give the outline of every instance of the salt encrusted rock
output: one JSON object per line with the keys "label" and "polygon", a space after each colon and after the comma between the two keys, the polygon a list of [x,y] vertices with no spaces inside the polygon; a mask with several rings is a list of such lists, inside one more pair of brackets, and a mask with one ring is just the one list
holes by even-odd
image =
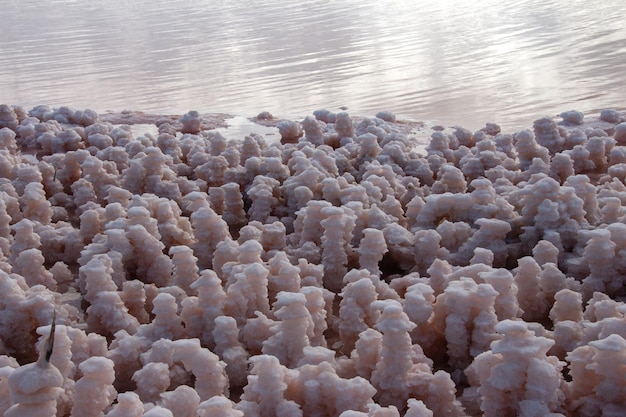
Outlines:
{"label": "salt encrusted rock", "polygon": [[224,305],[224,313],[236,319],[239,327],[243,325],[247,319],[255,316],[255,312],[260,312],[267,315],[270,311],[268,292],[268,279],[269,271],[260,263],[250,263],[239,273],[234,274],[232,282],[228,286],[226,292],[226,299]]}
{"label": "salt encrusted rock", "polygon": [[[163,131],[160,127],[160,132],[157,138],[157,145],[163,153],[172,157],[172,163],[178,164],[182,162],[182,151],[180,148],[179,140],[174,134]],[[160,125],[164,128],[165,125]]]}
{"label": "salt encrusted rock", "polygon": [[575,175],[574,166],[574,162],[570,156],[566,153],[558,153],[553,156],[550,167],[550,177],[551,177],[563,184],[567,178]]}
{"label": "salt encrusted rock", "polygon": [[191,387],[187,385],[180,385],[176,389],[161,394],[161,406],[171,411],[174,417],[196,417],[198,414],[198,409],[200,402],[200,398],[196,391]]}
{"label": "salt encrusted rock", "polygon": [[60,123],[69,124],[73,122],[73,116],[76,111],[74,108],[66,106],[61,106],[61,107],[53,109],[50,115],[53,119]]}
{"label": "salt encrusted rock", "polygon": [[490,284],[476,284],[472,278],[461,278],[461,280],[451,282],[445,290],[443,294],[438,297],[437,302],[445,304],[445,337],[447,341],[447,350],[450,364],[457,369],[462,370],[468,366],[476,356],[488,350],[490,343],[496,339],[494,328],[498,320],[495,312],[494,303],[498,294]]}
{"label": "salt encrusted rock", "polygon": [[524,170],[530,167],[534,158],[538,158],[547,163],[549,160],[549,152],[547,148],[538,145],[532,132],[528,130],[523,130],[515,135],[515,149],[518,155],[520,169]]}
{"label": "salt encrusted rock", "polygon": [[461,156],[460,149],[457,153],[458,164],[468,181],[484,176],[487,171],[494,169],[500,166],[510,168],[514,166],[515,162],[504,153],[498,151],[496,142],[489,139],[483,139],[476,143],[475,153],[469,152]]}
{"label": "salt encrusted rock", "polygon": [[625,272],[622,266],[622,248],[625,243],[619,234],[623,232],[623,228],[616,224],[606,229],[596,229],[589,232],[589,238],[584,248],[583,257],[589,273],[583,280],[583,293],[586,299],[590,298],[594,292],[605,292],[610,295],[613,294],[621,293],[623,284],[625,277]]}
{"label": "salt encrusted rock", "polygon": [[240,151],[240,161],[241,165],[246,166],[246,162],[250,159],[254,157],[261,157],[261,142],[256,136],[248,135],[243,140]]}
{"label": "salt encrusted rock", "polygon": [[[332,300],[335,296],[327,290],[312,286],[305,286],[300,291],[306,297],[306,307],[311,317],[311,322],[308,323],[307,330],[307,336],[311,346],[317,346],[326,347],[327,343],[323,333],[330,327],[328,321],[333,317],[328,314],[326,309],[328,304],[332,304]],[[326,301],[329,297],[329,302]]]}
{"label": "salt encrusted rock", "polygon": [[441,238],[441,244],[450,252],[456,252],[461,245],[470,238],[473,232],[472,228],[467,222],[451,222],[447,220],[443,220],[436,228],[436,231]]}
{"label": "salt encrusted rock", "polygon": [[83,139],[79,133],[74,130],[64,130],[57,134],[56,138],[52,140],[51,147],[51,153],[64,153],[70,151],[76,151],[80,149],[84,149],[84,145]]}
{"label": "salt encrusted rock", "polygon": [[281,188],[283,194],[287,199],[287,205],[290,211],[294,213],[299,209],[305,206],[319,192],[320,182],[324,177],[322,173],[312,165],[308,158],[303,155],[295,155],[292,159],[294,163],[292,176],[285,180]]}
{"label": "salt encrusted rock", "polygon": [[[74,368],[71,359],[71,352],[69,352],[69,341],[66,333],[58,328],[55,332],[55,344],[53,354],[50,358],[50,364],[59,370],[63,379],[63,384],[58,392],[56,399],[56,410],[58,414],[64,414],[68,413],[71,406],[71,395],[74,390],[74,380],[69,377],[73,375]],[[9,378],[13,371],[21,367],[14,358],[4,355],[0,357],[0,390],[2,394],[0,402],[0,411],[3,415],[9,408],[13,404],[10,395]],[[36,329],[41,336],[37,344],[39,351],[46,350],[46,344],[50,341],[48,338],[50,334],[51,326],[43,326]]]}
{"label": "salt encrusted rock", "polygon": [[412,322],[417,325],[411,333],[411,338],[414,344],[419,344],[430,357],[434,356],[429,354],[432,350],[435,343],[443,339],[443,335],[440,328],[432,323],[432,317],[434,310],[434,304],[436,299],[432,287],[424,282],[417,282],[407,287],[404,295],[403,310]]}
{"label": "salt encrusted rock", "polygon": [[[382,311],[381,316],[377,322],[376,327],[383,334],[381,347],[379,353],[379,359],[371,376],[372,385],[377,388],[378,394],[374,397],[381,405],[392,404],[400,410],[405,410],[407,398],[419,398],[426,402],[428,407],[440,415],[458,416],[462,415],[462,407],[456,402],[454,384],[449,378],[449,374],[440,372],[433,375],[430,371],[430,366],[419,346],[412,346],[409,333],[415,326],[402,311],[401,306],[395,301],[389,300],[377,302]],[[424,389],[429,386],[427,396]]]}
{"label": "salt encrusted rock", "polygon": [[568,289],[563,289],[555,294],[555,302],[549,314],[550,318],[554,324],[553,337],[555,341],[555,345],[552,350],[555,355],[561,359],[565,359],[566,353],[571,352],[582,344],[583,334],[583,321],[582,298],[581,294]]}
{"label": "salt encrusted rock", "polygon": [[354,135],[354,126],[350,117],[348,113],[344,112],[341,112],[336,115],[336,118],[334,126],[337,133],[339,139],[346,138],[352,138]]}
{"label": "salt encrusted rock", "polygon": [[536,296],[541,293],[541,286],[539,278],[541,268],[532,257],[524,257],[519,260],[519,265],[515,272],[515,280],[518,290],[518,299],[519,305],[523,312],[522,319],[530,321],[535,320],[539,317],[542,317],[549,307],[545,298]]}
{"label": "salt encrusted rock", "polygon": [[243,197],[240,191],[238,184],[232,183],[222,185],[222,187],[225,191],[224,201],[225,203],[225,209],[222,215],[223,220],[231,227],[237,229],[246,223],[246,214],[244,210],[244,206]]}
{"label": "salt encrusted rock", "polygon": [[124,281],[120,293],[120,297],[124,304],[128,310],[128,313],[135,317],[140,324],[146,324],[150,319],[148,312],[145,307],[147,299],[145,284],[138,280],[133,280],[129,281]]}
{"label": "salt encrusted rock", "polygon": [[117,285],[113,280],[112,275],[113,271],[111,258],[106,254],[100,254],[92,257],[85,265],[81,266],[79,270],[81,281],[80,286],[84,293],[84,299],[91,303],[96,299],[98,293],[105,291],[115,291],[118,289]]}
{"label": "salt encrusted rock", "polygon": [[277,358],[269,355],[255,356],[250,358],[250,363],[252,364],[251,375],[248,376],[248,384],[244,389],[241,400],[235,407],[238,410],[243,412],[245,416],[263,416],[270,415],[278,417],[293,417],[304,416],[300,406],[295,402],[284,398],[288,387],[289,370],[280,364]]}
{"label": "salt encrusted rock", "polygon": [[20,253],[15,261],[13,268],[13,272],[24,276],[25,280],[29,287],[36,285],[43,285],[51,290],[57,290],[57,284],[53,277],[52,273],[45,269],[44,265],[45,259],[40,250],[35,248],[31,248]]}
{"label": "salt encrusted rock", "polygon": [[74,402],[72,407],[70,416],[103,416],[105,409],[109,407],[115,398],[117,393],[112,385],[115,379],[114,364],[112,360],[102,357],[91,357],[80,364],[80,369],[82,372],[82,377],[76,382],[74,396]]}
{"label": "salt encrusted rock", "polygon": [[546,231],[551,230],[559,231],[564,245],[572,246],[577,232],[586,222],[584,208],[584,201],[576,195],[575,190],[570,187],[562,187],[554,180],[544,175],[535,175],[528,184],[521,189],[511,194],[516,204],[520,204],[522,217],[525,224],[534,224],[526,230],[521,239],[533,239],[537,237],[542,238]]}
{"label": "salt encrusted rock", "polygon": [[182,133],[190,133],[195,134],[200,132],[202,119],[197,111],[193,110],[182,116],[179,120],[183,125],[181,129]]}
{"label": "salt encrusted rock", "polygon": [[324,144],[324,139],[322,126],[320,122],[311,116],[307,116],[302,122],[302,128],[304,131],[304,135],[303,140],[315,146],[319,146]]}
{"label": "salt encrusted rock", "polygon": [[[225,208],[225,204],[224,200],[225,196],[225,189],[218,187],[210,187],[208,192],[209,196],[209,207],[213,210],[219,215],[223,214]],[[200,197],[198,198],[199,202],[206,199],[206,196],[200,194]],[[185,196],[186,199],[193,195],[195,200],[196,198],[194,192]],[[190,208],[189,211],[191,212],[195,212],[195,209]]]}
{"label": "salt encrusted rock", "polygon": [[217,244],[214,254],[213,264],[212,268],[223,281],[227,281],[229,278],[231,270],[229,266],[231,262],[237,262],[239,255],[239,251],[240,245],[235,241],[229,238]]}
{"label": "salt encrusted rock", "polygon": [[14,232],[14,236],[9,251],[8,261],[10,264],[15,262],[15,260],[19,257],[20,253],[28,249],[34,248],[36,249],[40,247],[41,241],[40,237],[34,231],[35,223],[27,219],[23,219],[11,225],[11,228]]}
{"label": "salt encrusted rock", "polygon": [[618,145],[625,145],[626,143],[626,121],[615,126],[615,129],[614,138]]}
{"label": "salt encrusted rock", "polygon": [[555,294],[555,302],[551,310],[549,316],[554,323],[568,320],[576,322],[579,322],[583,320],[582,302],[582,298],[581,294],[568,289],[563,289]]}
{"label": "salt encrusted rock", "polygon": [[191,288],[197,292],[198,297],[187,297],[182,303],[181,317],[184,323],[188,337],[194,337],[199,338],[204,346],[214,347],[213,331],[216,317],[223,315],[223,309],[226,295],[222,286],[222,282],[216,274],[211,270],[206,269],[201,272],[199,277],[195,282],[191,284]]}
{"label": "salt encrusted rock", "polygon": [[578,174],[592,172],[595,170],[595,166],[594,162],[590,158],[590,151],[584,146],[580,145],[576,145],[570,150],[564,152],[569,155],[573,162],[574,171]]}
{"label": "salt encrusted rock", "polygon": [[575,110],[569,110],[571,111],[562,112],[559,116],[564,120],[562,121],[566,124],[577,125],[581,125],[583,122],[584,117],[583,113]]}
{"label": "salt encrusted rock", "polygon": [[278,358],[281,364],[289,368],[293,368],[304,358],[304,349],[311,344],[307,335],[307,330],[312,324],[312,318],[306,306],[306,297],[302,293],[280,292],[273,306],[273,314],[277,320],[276,324],[272,328],[273,335],[263,343],[262,352]]}
{"label": "salt encrusted rock", "polygon": [[4,151],[0,150],[0,175],[2,175],[2,178],[10,178],[15,167],[15,163],[16,163],[15,159],[11,156],[9,152]]}
{"label": "salt encrusted rock", "polygon": [[388,122],[394,123],[396,120],[396,118],[395,114],[389,111],[381,111],[376,114],[376,117],[385,121]]}
{"label": "salt encrusted rock", "polygon": [[[215,395],[228,394],[228,381],[225,370],[225,364],[219,360],[219,357],[209,350],[201,347],[199,339],[184,339],[173,341],[165,338],[153,343],[150,350],[143,354],[141,359],[145,367],[154,364],[164,364],[170,375],[165,379],[165,374],[162,370],[158,372],[162,377],[163,386],[168,378],[180,386],[183,381],[193,381],[194,387],[202,402]],[[138,386],[143,377],[137,377]],[[149,395],[157,394],[153,389]]]}
{"label": "salt encrusted rock", "polygon": [[175,246],[170,248],[169,253],[172,258],[173,269],[172,274],[172,278],[173,284],[181,288],[189,295],[196,295],[196,291],[191,287],[193,282],[199,277],[199,269],[197,265],[197,258],[193,254],[193,250],[187,246]]}
{"label": "salt encrusted rock", "polygon": [[218,316],[215,320],[214,324],[213,337],[215,344],[214,352],[219,355],[226,365],[226,371],[231,388],[240,388],[245,385],[247,376],[247,363],[249,355],[242,344],[238,341],[239,331],[235,318],[225,316]]}
{"label": "salt encrusted rock", "polygon": [[289,384],[288,389],[294,392],[294,399],[301,407],[304,415],[339,415],[346,410],[358,410],[363,411],[369,408],[375,389],[364,379],[360,377],[345,379],[338,376],[332,362],[322,360],[321,363],[305,364],[300,367],[296,380]]}
{"label": "salt encrusted rock", "polygon": [[409,399],[407,403],[408,407],[406,414],[405,412],[405,417],[433,417],[433,412],[427,408],[423,401],[414,399]]}
{"label": "salt encrusted rock", "polygon": [[106,134],[98,133],[88,134],[86,141],[89,149],[96,152],[99,150],[105,149],[112,146],[114,142],[112,138]]}
{"label": "salt encrusted rock", "polygon": [[11,183],[15,189],[15,191],[19,196],[23,195],[25,191],[27,186],[32,183],[38,183],[41,185],[43,178],[42,172],[40,171],[36,165],[26,164],[22,164],[15,165],[14,171],[12,175],[13,179]]}
{"label": "salt encrusted rock", "polygon": [[608,163],[608,157],[610,154],[611,150],[615,145],[615,141],[602,136],[591,136],[585,145],[585,147],[589,152],[589,158],[594,163],[595,172],[603,172],[607,169]]}
{"label": "salt encrusted rock", "polygon": [[87,322],[89,326],[100,334],[107,335],[112,335],[121,330],[125,330],[131,333],[135,333],[139,327],[139,322],[134,316],[130,315],[119,294],[117,291],[99,291],[91,305],[86,309],[87,317]]}
{"label": "salt encrusted rock", "polygon": [[244,413],[233,408],[234,406],[233,402],[224,396],[214,396],[200,403],[198,408],[199,416],[202,417],[244,417]]}
{"label": "salt encrusted rock", "polygon": [[355,223],[354,215],[349,210],[336,207],[329,207],[321,209],[321,214],[326,218],[320,222],[324,229],[324,233],[321,239],[322,247],[322,262],[324,265],[324,286],[332,291],[337,291],[341,288],[343,277],[347,271],[347,267],[349,256],[352,251],[350,244]]}
{"label": "salt encrusted rock", "polygon": [[373,228],[367,228],[363,230],[363,238],[360,242],[359,247],[357,250],[359,254],[359,263],[361,267],[368,270],[372,274],[381,277],[381,272],[379,268],[379,264],[382,260],[385,253],[388,251],[383,232]]}
{"label": "salt encrusted rock", "polygon": [[415,233],[414,242],[414,251],[415,270],[421,274],[425,274],[428,268],[431,266],[435,259],[449,259],[450,255],[446,249],[441,247],[442,237],[434,230],[420,230]]}
{"label": "salt encrusted rock", "polygon": [[103,204],[109,193],[109,188],[112,186],[119,187],[120,183],[119,178],[119,174],[113,164],[108,164],[104,163],[95,157],[86,157],[81,166],[83,173],[83,178],[91,183],[98,197],[96,201]]}
{"label": "salt encrusted rock", "polygon": [[260,241],[262,233],[262,226],[259,222],[255,221],[250,223],[239,230],[239,237],[236,242],[241,245],[248,241]]}
{"label": "salt encrusted rock", "polygon": [[441,194],[445,192],[460,193],[464,193],[467,189],[467,183],[465,179],[464,174],[460,169],[452,165],[446,164],[440,168],[437,174],[437,179],[430,190],[436,194]]}
{"label": "salt encrusted rock", "polygon": [[222,185],[226,182],[225,174],[229,165],[225,157],[221,155],[209,156],[208,161],[194,169],[194,173],[197,178],[205,181],[211,187],[217,187]]}
{"label": "salt encrusted rock", "polygon": [[302,129],[300,125],[296,122],[284,120],[278,123],[276,127],[277,127],[281,136],[281,142],[286,143],[295,143],[302,135]]}
{"label": "salt encrusted rock", "polygon": [[181,188],[189,184],[189,181],[183,179],[178,180],[174,171],[171,157],[164,155],[158,147],[150,146],[145,148],[145,157],[141,156],[141,163],[144,165],[146,174],[145,179],[145,187],[142,191],[175,200],[179,201],[182,196]]}
{"label": "salt encrusted rock", "polygon": [[616,163],[608,168],[607,173],[609,178],[617,179],[621,181],[625,181],[623,180],[626,179],[626,164],[624,163]]}
{"label": "salt encrusted rock", "polygon": [[150,408],[142,415],[145,417],[174,417],[174,416],[170,410],[166,408],[157,405]]}
{"label": "salt encrusted rock", "polygon": [[218,243],[230,236],[227,223],[209,207],[204,207],[194,211],[190,218],[194,234],[197,241],[193,246],[194,254],[198,259],[198,264],[201,269],[210,268],[212,265],[213,255]]}
{"label": "salt encrusted rock", "polygon": [[108,358],[114,361],[116,372],[116,380],[114,386],[118,392],[132,391],[137,388],[135,380],[132,378],[134,373],[142,368],[142,364],[139,356],[150,348],[150,340],[134,335],[129,335],[127,331],[121,330],[116,333],[113,338],[107,353]]}
{"label": "salt encrusted rock", "polygon": [[256,117],[257,119],[262,120],[270,120],[274,119],[274,116],[268,111],[263,111],[259,113],[258,114]]}
{"label": "salt encrusted rock", "polygon": [[144,406],[137,394],[133,392],[124,392],[117,395],[116,403],[109,412],[104,415],[107,417],[140,417],[144,415]]}
{"label": "salt encrusted rock", "polygon": [[24,110],[20,107],[16,106],[11,106],[4,104],[0,104],[0,128],[8,128],[16,132],[19,125],[24,118],[25,120],[25,114]]}
{"label": "salt encrusted rock", "polygon": [[478,273],[479,280],[491,285],[498,292],[494,304],[495,311],[499,321],[506,319],[512,319],[520,317],[523,313],[519,307],[518,298],[518,287],[515,282],[513,274],[509,271],[503,268],[499,268],[491,271],[481,272]]}
{"label": "salt encrusted rock", "polygon": [[166,363],[158,362],[150,362],[133,374],[132,379],[137,385],[136,393],[138,394],[142,402],[155,402],[160,398],[160,394],[166,391],[170,384],[169,368]]}
{"label": "salt encrusted rock", "polygon": [[547,356],[547,352],[554,343],[552,340],[537,336],[527,328],[524,322],[505,320],[496,325],[496,331],[505,336],[492,344],[492,350],[479,355],[467,371],[470,384],[478,387],[478,392],[482,395],[481,408],[485,416],[502,415],[512,412],[526,416],[542,415],[563,410],[563,379],[560,371],[563,365],[555,356]]}
{"label": "salt encrusted rock", "polygon": [[300,291],[300,271],[298,267],[291,264],[286,253],[281,251],[275,253],[273,257],[268,262],[269,269],[268,282],[268,295],[272,304],[276,299],[277,294],[282,291],[286,292],[295,293]]}
{"label": "salt encrusted rock", "polygon": [[155,217],[157,218],[158,231],[161,237],[161,240],[167,249],[177,246],[185,246],[190,247],[193,243],[193,230],[189,218],[182,215],[182,211],[179,205],[175,202],[164,198],[160,198],[157,204]]}
{"label": "salt encrusted rock", "polygon": [[152,301],[153,307],[152,311],[154,318],[150,324],[142,325],[139,330],[140,334],[153,340],[157,340],[163,338],[174,340],[182,338],[185,334],[185,330],[183,325],[182,320],[178,314],[178,307],[176,299],[173,295],[166,293],[159,293]]}
{"label": "salt encrusted rock", "polygon": [[380,316],[379,310],[371,308],[371,304],[378,299],[378,295],[376,289],[371,279],[365,277],[346,283],[341,294],[342,299],[340,303],[339,312],[338,329],[340,338],[343,345],[342,349],[346,354],[353,350],[361,332],[369,328],[372,328]]}
{"label": "salt encrusted rock", "polygon": [[617,370],[624,366],[626,347],[626,341],[620,335],[611,335],[603,339],[591,342],[587,345],[578,347],[567,355],[567,360],[571,363],[570,368],[571,382],[567,384],[567,393],[571,403],[568,408],[576,413],[583,413],[587,415],[618,415],[625,408],[624,395],[625,385]]}
{"label": "salt encrusted rock", "polygon": [[612,123],[618,123],[622,120],[621,119],[620,113],[613,109],[605,109],[601,111],[600,115],[600,119],[607,122]]}
{"label": "salt encrusted rock", "polygon": [[250,221],[259,221],[264,224],[272,214],[273,210],[278,206],[279,200],[278,196],[279,194],[278,189],[280,185],[279,181],[273,178],[259,175],[255,177],[253,183],[247,191],[247,195],[253,203],[248,211],[249,215]]}
{"label": "salt encrusted rock", "polygon": [[260,242],[262,245],[264,250],[268,256],[282,252],[282,249],[287,246],[287,233],[285,224],[279,221],[274,221],[276,222],[263,224],[261,227],[261,237]]}
{"label": "salt encrusted rock", "polygon": [[334,123],[336,120],[336,114],[326,109],[318,109],[313,112],[313,114],[317,120],[324,121],[322,122],[329,123]]}
{"label": "salt encrusted rock", "polygon": [[15,132],[7,127],[2,127],[0,130],[0,149],[9,151],[9,152],[13,153],[17,151],[17,147],[16,136]]}
{"label": "salt encrusted rock", "polygon": [[463,265],[468,264],[476,248],[482,248],[489,249],[493,254],[494,258],[493,265],[497,267],[501,267],[506,266],[509,253],[506,247],[505,240],[507,235],[511,230],[510,224],[505,221],[496,219],[478,218],[475,223],[480,228],[450,257],[454,264]]}
{"label": "salt encrusted rock", "polygon": [[359,159],[356,161],[359,166],[364,163],[373,161],[377,157],[381,151],[378,141],[378,137],[376,135],[369,133],[357,137],[361,146],[359,152]]}
{"label": "salt encrusted rock", "polygon": [[[432,132],[431,139],[426,149],[431,165],[431,169],[434,172],[438,171],[445,162],[454,162],[455,160],[454,152],[450,147],[450,136],[445,134],[442,132]],[[440,163],[436,163],[437,166],[433,166],[434,161],[441,161]],[[432,157],[436,157],[443,158],[440,160],[430,158]]]}

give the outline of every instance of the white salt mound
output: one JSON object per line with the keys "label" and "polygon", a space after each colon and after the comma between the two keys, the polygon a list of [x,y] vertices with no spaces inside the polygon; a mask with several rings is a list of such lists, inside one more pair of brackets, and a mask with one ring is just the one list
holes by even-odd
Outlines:
{"label": "white salt mound", "polygon": [[271,143],[255,133],[234,141],[207,129],[207,116],[192,110],[178,119],[161,117],[153,134],[134,136],[131,126],[111,124],[92,111],[39,106],[28,112],[18,106],[0,105],[0,413],[9,416],[444,416],[626,416],[626,208],[626,115],[608,108],[597,119],[572,110],[561,113],[561,123],[546,117],[536,120],[531,129],[506,133],[494,122],[475,133],[460,127],[434,130],[425,149],[389,111],[358,119],[320,109],[302,121],[278,120],[265,111],[257,118],[278,127],[282,141]]}

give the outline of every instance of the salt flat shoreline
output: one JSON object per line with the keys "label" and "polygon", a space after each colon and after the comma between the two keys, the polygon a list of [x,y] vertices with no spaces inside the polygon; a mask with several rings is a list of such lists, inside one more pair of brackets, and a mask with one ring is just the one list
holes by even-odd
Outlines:
{"label": "salt flat shoreline", "polygon": [[[183,114],[172,114],[150,113],[139,111],[124,110],[119,112],[109,111],[99,114],[100,121],[119,125],[123,124],[134,125],[150,124],[157,126],[163,123],[177,124]],[[465,127],[461,124],[439,125],[411,119],[398,119],[393,122],[403,134],[417,136],[426,145],[432,132],[446,130],[451,131],[456,127]],[[560,126],[568,130],[579,128],[583,129],[592,128],[599,128],[610,132],[616,124],[601,119],[599,114],[584,115],[581,123],[569,123],[560,116],[549,116]],[[201,130],[206,131],[221,128],[228,128],[228,120],[238,116],[233,114],[204,112],[199,114],[202,121]],[[250,122],[266,127],[276,127],[279,122],[287,120],[302,120],[306,116],[296,119],[270,116],[269,118],[247,117]],[[518,131],[531,126],[527,126],[516,129],[503,129],[502,133],[514,134]],[[350,117],[357,122],[372,116],[354,115]],[[497,121],[485,124],[495,124]],[[625,111],[617,113],[625,114]]]}
{"label": "salt flat shoreline", "polygon": [[[177,124],[183,115],[171,114],[148,113],[139,111],[127,111],[116,112],[110,111],[99,114],[100,121],[118,125],[126,124],[129,125],[138,125],[151,124],[157,126],[163,123]],[[219,128],[228,128],[228,120],[239,116],[226,113],[198,113],[201,120],[201,131],[207,131]],[[265,111],[259,114],[265,116],[246,117],[251,122],[266,127],[276,127],[281,121],[294,120],[299,120],[273,116]],[[399,120],[394,122],[403,133],[408,134],[417,130],[424,130],[427,126],[424,122],[412,120]],[[352,115],[351,117],[358,122],[367,116]]]}
{"label": "salt flat shoreline", "polygon": [[[0,410],[9,417],[32,410],[44,415],[73,416],[96,410],[104,415],[285,416],[585,416],[618,415],[626,410],[626,387],[622,373],[626,356],[626,114],[609,109],[592,118],[571,110],[556,118],[540,118],[528,129],[507,133],[492,123],[479,130],[398,122],[389,111],[366,118],[319,110],[299,121],[276,119],[263,112],[253,121],[277,128],[277,138],[251,133],[234,141],[221,134],[231,115],[190,112],[176,117],[129,112],[100,115],[90,110],[0,105],[0,393]],[[155,125],[154,133],[138,134],[130,125]],[[53,320],[56,325],[53,350],[50,345]]]}

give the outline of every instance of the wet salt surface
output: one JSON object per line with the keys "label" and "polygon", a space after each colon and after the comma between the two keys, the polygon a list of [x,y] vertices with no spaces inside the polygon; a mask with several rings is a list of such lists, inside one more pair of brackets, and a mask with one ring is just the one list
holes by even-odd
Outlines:
{"label": "wet salt surface", "polygon": [[[277,128],[273,126],[264,126],[256,123],[245,117],[239,116],[236,116],[223,119],[225,126],[209,130],[211,131],[218,132],[227,139],[232,140],[242,140],[246,135],[255,134],[263,136],[268,143],[279,142],[280,138],[279,132]],[[157,125],[153,124],[139,123],[133,124],[129,124],[134,137],[140,136],[145,134],[149,134],[156,137],[159,134]]]}
{"label": "wet salt surface", "polygon": [[280,141],[280,137],[278,129],[273,126],[266,126],[260,125],[242,116],[235,116],[224,120],[227,126],[214,129],[227,139],[241,140],[244,137],[253,133],[263,136],[268,143],[276,142]]}
{"label": "wet salt surface", "polygon": [[253,116],[264,109],[284,118],[301,118],[322,106],[334,111],[345,105],[351,114],[372,115],[385,108],[404,118],[448,125],[457,123],[476,130],[488,122],[499,122],[505,131],[527,127],[538,117],[575,109],[589,114],[626,101],[626,32],[622,0],[595,2],[572,0],[502,2],[495,0],[400,1],[389,4],[369,0],[276,2],[217,2],[204,0],[182,2],[150,1],[49,1],[44,8],[39,2],[0,0],[0,61],[0,101],[27,107],[42,104],[118,112],[127,109],[166,114],[182,114],[190,110]]}

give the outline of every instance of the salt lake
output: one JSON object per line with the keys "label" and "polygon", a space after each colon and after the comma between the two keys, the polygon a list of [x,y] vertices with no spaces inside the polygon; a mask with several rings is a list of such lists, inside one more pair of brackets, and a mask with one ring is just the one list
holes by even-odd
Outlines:
{"label": "salt lake", "polygon": [[76,1],[72,0],[32,1],[0,0],[0,102],[30,107],[39,104],[91,108],[99,112],[130,110],[174,114],[193,110],[251,116],[265,110],[282,117],[301,118],[320,108],[347,109],[351,114],[370,115],[385,109],[405,118],[478,129],[488,122],[499,122],[506,130],[528,127],[535,118],[574,109],[591,114],[607,107],[626,109],[626,11],[622,0],[529,0],[506,2],[499,0],[414,0],[398,1],[352,0],[300,1],[140,0]]}

